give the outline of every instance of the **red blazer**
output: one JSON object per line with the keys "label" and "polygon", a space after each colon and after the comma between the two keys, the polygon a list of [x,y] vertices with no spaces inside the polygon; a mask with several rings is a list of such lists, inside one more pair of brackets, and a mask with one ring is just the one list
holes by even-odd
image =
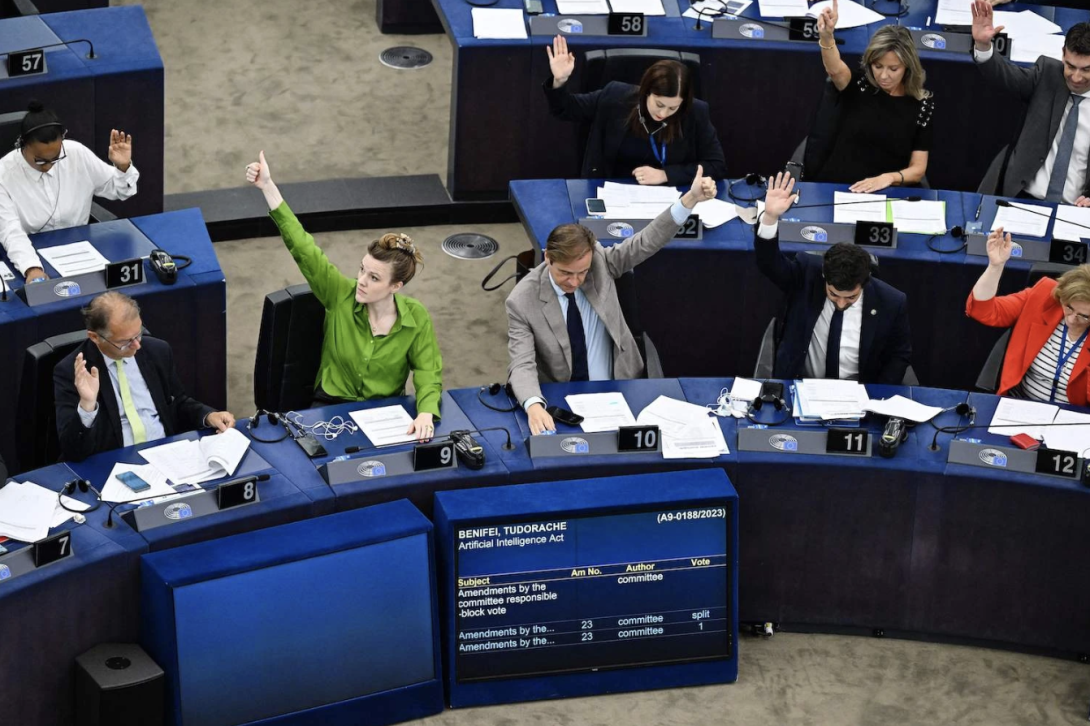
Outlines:
{"label": "red blazer", "polygon": [[[1042,278],[1037,284],[1020,292],[983,301],[976,300],[970,292],[966,305],[966,314],[974,320],[993,327],[1013,327],[1003,363],[998,392],[1001,396],[1019,383],[1063,317],[1062,305],[1051,295],[1057,283],[1053,278]],[[1084,345],[1072,368],[1067,391],[1069,402],[1086,407],[1090,398],[1090,346]]]}

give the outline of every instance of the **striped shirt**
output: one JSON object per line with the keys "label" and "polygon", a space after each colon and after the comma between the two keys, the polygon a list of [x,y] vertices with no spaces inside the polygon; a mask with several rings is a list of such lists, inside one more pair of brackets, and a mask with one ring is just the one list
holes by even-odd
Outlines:
{"label": "striped shirt", "polygon": [[[1060,352],[1060,346],[1064,327],[1062,319],[1046,343],[1039,352],[1021,382],[1005,395],[1012,397],[1049,402]],[[1067,388],[1072,369],[1084,344],[1080,342],[1071,353],[1064,365],[1056,391],[1055,403],[1068,403]],[[1065,345],[1065,354],[1069,351],[1072,343],[1069,339]]]}

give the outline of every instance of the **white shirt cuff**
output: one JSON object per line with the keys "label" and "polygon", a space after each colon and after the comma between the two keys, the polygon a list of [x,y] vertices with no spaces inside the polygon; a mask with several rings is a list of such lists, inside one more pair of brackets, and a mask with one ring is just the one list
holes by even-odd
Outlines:
{"label": "white shirt cuff", "polygon": [[96,401],[95,409],[89,412],[85,411],[82,407],[77,404],[77,409],[81,422],[85,428],[90,429],[96,419],[99,407]]}
{"label": "white shirt cuff", "polygon": [[533,396],[524,401],[523,406],[524,410],[528,412],[529,408],[533,405],[539,403],[543,405],[546,405],[546,400],[539,396]]}
{"label": "white shirt cuff", "polygon": [[983,63],[987,61],[991,58],[994,51],[994,45],[990,45],[987,51],[980,51],[974,47],[973,54],[974,61],[978,63]]}
{"label": "white shirt cuff", "polygon": [[763,239],[769,240],[774,238],[777,234],[778,230],[778,221],[771,225],[767,225],[761,221],[760,221],[757,233],[757,236]]}
{"label": "white shirt cuff", "polygon": [[683,205],[679,199],[673,203],[670,209],[671,215],[675,223],[680,226],[684,223],[693,212]]}

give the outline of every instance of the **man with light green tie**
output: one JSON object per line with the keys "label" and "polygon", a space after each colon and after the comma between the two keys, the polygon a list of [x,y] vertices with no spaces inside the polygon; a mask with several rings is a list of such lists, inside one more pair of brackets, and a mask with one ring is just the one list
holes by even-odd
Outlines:
{"label": "man with light green tie", "polygon": [[142,336],[142,321],[137,301],[122,293],[109,291],[95,298],[82,310],[89,338],[54,368],[55,401],[58,438],[63,459],[78,461],[98,452],[142,443],[204,427],[215,428],[218,434],[234,426],[235,420],[230,412],[214,410],[188,396],[177,376],[170,347],[164,340]]}

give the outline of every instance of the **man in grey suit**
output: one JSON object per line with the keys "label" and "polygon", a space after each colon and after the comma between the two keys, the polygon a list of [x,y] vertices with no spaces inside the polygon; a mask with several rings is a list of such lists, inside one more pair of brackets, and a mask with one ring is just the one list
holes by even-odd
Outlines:
{"label": "man in grey suit", "polygon": [[556,427],[546,410],[539,383],[575,380],[631,379],[642,375],[645,365],[623,317],[614,280],[651,256],[670,241],[697,203],[716,197],[716,182],[704,176],[699,165],[690,190],[637,234],[618,244],[607,248],[598,243],[593,232],[580,224],[567,224],[556,227],[548,237],[543,262],[518,283],[506,301],[509,324],[509,383],[527,413],[533,435]]}
{"label": "man in grey suit", "polygon": [[1087,189],[1090,155],[1090,103],[1084,102],[1090,94],[1090,23],[1078,23],[1067,32],[1063,52],[1063,62],[1041,55],[1032,68],[1022,68],[993,52],[992,39],[1003,27],[994,27],[992,6],[985,0],[976,0],[972,7],[973,17],[974,59],[986,79],[1019,97],[1028,107],[1024,122],[1008,161],[1002,186],[998,191],[1004,196],[1018,196],[1090,207]]}

